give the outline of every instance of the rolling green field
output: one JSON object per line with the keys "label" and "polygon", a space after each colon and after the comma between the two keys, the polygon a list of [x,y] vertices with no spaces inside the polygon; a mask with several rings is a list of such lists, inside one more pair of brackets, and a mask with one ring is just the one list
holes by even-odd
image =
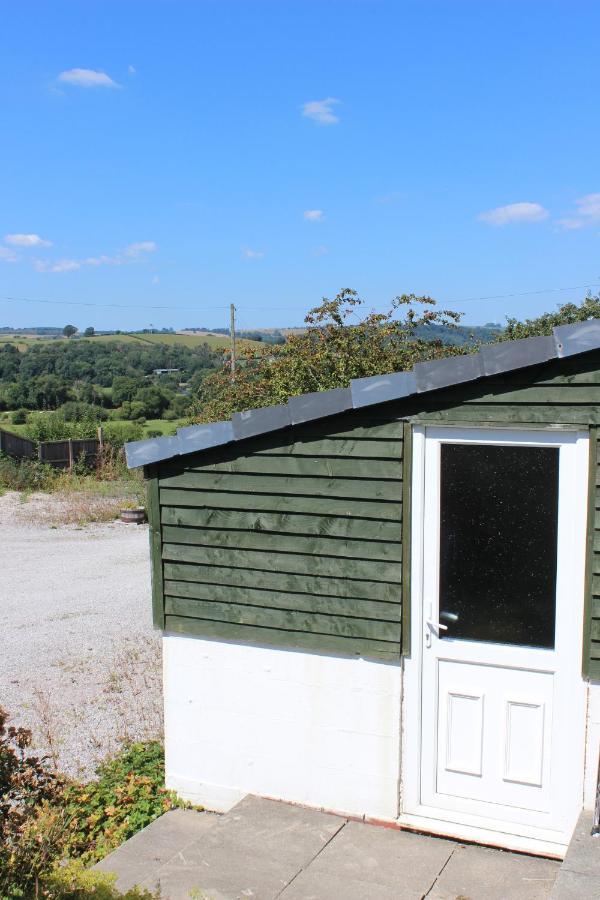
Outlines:
{"label": "rolling green field", "polygon": [[[97,335],[87,338],[80,336],[69,339],[64,337],[54,338],[32,335],[0,335],[0,347],[5,344],[15,344],[21,352],[36,344],[43,343],[55,343],[69,340],[74,341],[83,341],[123,343],[160,344],[169,346],[180,345],[192,348],[206,344],[212,349],[229,349],[230,341],[228,336],[208,334],[204,335],[171,333],[151,334],[144,334],[122,333],[123,334]],[[261,342],[243,339],[238,339],[237,344],[240,349],[258,348],[263,346]]]}
{"label": "rolling green field", "polygon": [[[187,424],[187,419],[182,418],[173,420],[157,419],[148,419],[144,427],[144,437],[146,437],[150,431],[160,431],[163,436],[171,435],[175,433],[176,429]],[[19,425],[11,422],[12,411],[0,413],[0,428],[13,433],[25,435],[27,428],[26,424]],[[109,421],[126,424],[127,420],[115,418]]]}

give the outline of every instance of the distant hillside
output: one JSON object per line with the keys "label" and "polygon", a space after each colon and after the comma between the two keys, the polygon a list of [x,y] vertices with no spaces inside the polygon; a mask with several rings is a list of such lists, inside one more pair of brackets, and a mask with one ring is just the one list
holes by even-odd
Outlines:
{"label": "distant hillside", "polygon": [[491,323],[483,326],[457,326],[456,328],[435,324],[424,326],[416,330],[416,336],[421,339],[439,339],[445,344],[463,346],[469,344],[493,342],[504,329],[501,325]]}

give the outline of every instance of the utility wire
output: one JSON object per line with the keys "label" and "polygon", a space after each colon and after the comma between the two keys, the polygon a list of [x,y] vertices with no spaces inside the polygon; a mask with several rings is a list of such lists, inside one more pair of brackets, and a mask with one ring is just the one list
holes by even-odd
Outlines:
{"label": "utility wire", "polygon": [[[54,305],[65,305],[93,308],[132,309],[142,312],[148,310],[191,311],[199,313],[220,310],[226,310],[230,308],[229,304],[206,307],[170,305],[159,305],[139,306],[130,304],[98,303],[63,300],[40,299],[25,297],[0,296],[1,301],[20,303],[30,303]],[[565,287],[547,288],[528,291],[503,294],[464,298],[456,300],[442,300],[438,301],[440,305],[446,306],[472,302],[491,301],[495,300],[587,289],[600,287],[600,282]],[[293,308],[289,306],[273,307],[260,306],[256,307],[236,306],[236,310],[241,308],[244,312],[255,311],[267,312],[282,311],[291,312]]]}

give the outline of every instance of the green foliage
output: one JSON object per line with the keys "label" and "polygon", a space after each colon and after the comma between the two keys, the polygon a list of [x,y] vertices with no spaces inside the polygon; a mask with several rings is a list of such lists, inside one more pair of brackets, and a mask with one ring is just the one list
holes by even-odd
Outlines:
{"label": "green foliage", "polygon": [[585,321],[591,318],[600,318],[600,295],[596,296],[588,294],[581,304],[568,303],[559,306],[555,312],[546,313],[536,318],[521,321],[515,318],[508,318],[505,332],[501,336],[500,340],[512,340],[536,336],[552,334],[552,329],[557,326]]}
{"label": "green foliage", "polygon": [[164,788],[164,753],[162,745],[157,741],[145,744],[137,743],[131,744],[115,757],[103,763],[96,771],[97,779],[84,784],[71,784],[65,790],[66,810],[70,822],[68,851],[88,863],[97,861],[166,811],[178,804],[175,795]]}
{"label": "green foliage", "polygon": [[[38,873],[51,864],[54,858],[53,849],[47,845],[46,836],[52,834],[56,838],[56,830],[51,827],[46,815],[47,806],[60,804],[62,783],[49,767],[47,759],[34,756],[30,751],[32,736],[29,730],[7,725],[8,717],[5,711],[0,707],[0,896],[4,898],[31,897]],[[40,829],[34,828],[34,823],[39,822],[44,817],[44,827]]]}
{"label": "green foliage", "polygon": [[66,324],[63,329],[62,332],[65,337],[70,338],[78,332],[78,328],[71,324]]}
{"label": "green foliage", "polygon": [[116,448],[120,448],[126,442],[141,440],[144,435],[144,430],[142,425],[136,422],[109,421],[102,424],[104,442]]}
{"label": "green foliage", "polygon": [[11,416],[11,420],[12,424],[17,425],[25,424],[27,420],[27,410],[21,408],[13,412]]}
{"label": "green foliage", "polygon": [[58,474],[57,470],[48,465],[35,460],[22,459],[18,460],[0,454],[0,489],[4,490],[33,492],[38,491],[51,491],[55,485]]}
{"label": "green foliage", "polygon": [[84,331],[84,337],[88,338],[93,336],[95,335],[95,331],[94,327],[90,326],[88,326]]}
{"label": "green foliage", "polygon": [[48,875],[42,878],[40,896],[52,900],[100,900],[151,900],[160,898],[160,893],[155,893],[142,888],[135,887],[123,893],[117,890],[114,885],[116,878],[113,874],[87,869],[80,862],[71,861],[64,866],[57,868]]}
{"label": "green foliage", "polygon": [[97,429],[100,422],[96,417],[93,407],[91,412],[84,412],[81,419],[68,422],[61,410],[46,413],[38,412],[30,413],[27,425],[24,432],[28,438],[34,441],[51,441],[58,440],[95,438],[97,434]]}
{"label": "green foliage", "polygon": [[60,407],[58,411],[67,422],[78,422],[89,421],[95,423],[106,421],[108,418],[108,412],[100,406],[81,401],[68,401]]}
{"label": "green foliage", "polygon": [[204,379],[192,407],[191,418],[196,421],[212,421],[228,418],[235,411],[285,402],[292,395],[348,386],[350,379],[410,369],[417,361],[464,353],[467,349],[445,344],[438,338],[427,339],[428,329],[440,325],[450,328],[459,321],[460,315],[449,310],[434,310],[435,301],[426,296],[404,295],[394,298],[387,313],[370,313],[361,320],[355,310],[364,303],[352,289],[344,289],[332,300],[324,299],[321,305],[311,310],[306,317],[307,329],[302,333],[292,334],[285,345],[264,346],[255,356],[242,358],[233,385],[226,369]]}
{"label": "green foliage", "polygon": [[[31,736],[29,731],[7,725],[7,715],[0,707],[0,897],[10,900],[18,898],[45,897],[55,900],[73,900],[94,897],[109,900],[121,896],[106,877],[84,871],[84,867],[100,859],[167,810],[179,804],[175,795],[164,788],[164,758],[162,746],[157,742],[131,744],[98,767],[95,779],[85,783],[70,781],[53,771],[46,757],[38,757],[30,752]],[[124,895],[132,900],[152,897],[141,890]]]}

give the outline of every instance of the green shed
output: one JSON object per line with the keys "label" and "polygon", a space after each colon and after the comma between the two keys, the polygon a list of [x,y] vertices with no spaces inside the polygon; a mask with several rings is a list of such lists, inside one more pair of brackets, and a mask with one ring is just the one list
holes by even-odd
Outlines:
{"label": "green shed", "polygon": [[287,404],[233,415],[232,421],[181,428],[176,436],[128,444],[128,465],[143,466],[148,483],[154,623],[163,633],[167,786],[211,809],[226,810],[248,792],[485,843],[557,856],[563,854],[582,806],[594,805],[600,735],[600,508],[597,430],[600,423],[600,320],[556,328],[553,335],[486,346],[477,354],[415,365],[414,371],[353,381],[349,388],[291,398]]}

